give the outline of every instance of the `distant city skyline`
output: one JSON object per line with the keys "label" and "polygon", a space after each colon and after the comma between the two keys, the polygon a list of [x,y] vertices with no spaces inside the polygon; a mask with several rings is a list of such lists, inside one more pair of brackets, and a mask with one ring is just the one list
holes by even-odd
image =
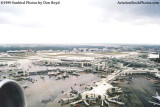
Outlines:
{"label": "distant city skyline", "polygon": [[1,34],[0,44],[95,44],[135,44],[158,45],[160,44],[159,40],[160,30],[160,15],[159,11],[160,9],[159,5],[123,5],[117,4],[118,0],[76,0],[78,1],[72,0],[60,0],[60,5],[0,5],[0,31],[1,29],[0,36]]}

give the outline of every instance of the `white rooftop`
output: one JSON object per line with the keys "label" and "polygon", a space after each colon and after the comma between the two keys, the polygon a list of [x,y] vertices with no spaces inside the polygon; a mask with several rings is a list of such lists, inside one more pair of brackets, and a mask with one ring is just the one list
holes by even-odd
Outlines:
{"label": "white rooftop", "polygon": [[95,84],[99,86],[95,87],[94,86],[92,90],[83,92],[82,94],[89,94],[89,93],[98,95],[102,95],[106,94],[106,92],[109,88],[113,87],[113,86],[105,82],[107,81],[105,79],[103,80],[100,82],[99,82]]}
{"label": "white rooftop", "polygon": [[159,58],[159,55],[157,54],[152,54],[148,55],[148,58]]}

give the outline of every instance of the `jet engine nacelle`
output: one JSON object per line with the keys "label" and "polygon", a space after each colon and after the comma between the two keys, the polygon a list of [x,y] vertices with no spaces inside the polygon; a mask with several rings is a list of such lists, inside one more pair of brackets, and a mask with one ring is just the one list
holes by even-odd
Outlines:
{"label": "jet engine nacelle", "polygon": [[0,107],[26,107],[26,101],[24,95],[23,89],[21,87],[16,81],[12,80],[4,79],[6,80],[0,80]]}

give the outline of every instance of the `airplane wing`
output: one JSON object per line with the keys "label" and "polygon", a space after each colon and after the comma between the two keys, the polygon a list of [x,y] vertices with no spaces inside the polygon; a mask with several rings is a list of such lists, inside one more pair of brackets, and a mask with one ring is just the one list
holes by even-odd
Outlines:
{"label": "airplane wing", "polygon": [[157,97],[156,96],[152,96],[152,97],[157,99]]}
{"label": "airplane wing", "polygon": [[153,104],[154,105],[160,105],[160,103],[152,102],[153,101],[148,101],[148,102]]}

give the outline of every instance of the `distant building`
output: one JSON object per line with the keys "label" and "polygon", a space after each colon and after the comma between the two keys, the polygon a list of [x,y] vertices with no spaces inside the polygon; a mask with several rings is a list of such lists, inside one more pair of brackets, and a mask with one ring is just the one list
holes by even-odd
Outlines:
{"label": "distant building", "polygon": [[129,68],[121,72],[121,75],[132,74],[155,74],[159,72],[157,69],[151,69],[137,68]]}
{"label": "distant building", "polygon": [[32,49],[28,49],[28,52],[32,52]]}
{"label": "distant building", "polygon": [[13,51],[7,51],[7,54],[18,54],[27,53],[27,50],[17,50]]}
{"label": "distant building", "polygon": [[26,76],[28,75],[27,71],[21,70],[22,69],[16,71],[15,69],[14,73],[15,71],[15,76],[14,74],[15,77]]}
{"label": "distant building", "polygon": [[106,66],[105,62],[103,62],[95,64],[95,70],[98,71],[103,71],[104,70]]}
{"label": "distant building", "polygon": [[158,54],[149,54],[148,57],[150,59],[155,59],[160,58],[160,53]]}
{"label": "distant building", "polygon": [[101,51],[101,49],[95,48],[90,48],[89,51],[92,52],[97,52]]}
{"label": "distant building", "polygon": [[10,70],[2,71],[0,74],[0,79],[14,79],[16,77],[27,76],[28,74],[29,73],[21,69],[12,69],[14,70]]}

